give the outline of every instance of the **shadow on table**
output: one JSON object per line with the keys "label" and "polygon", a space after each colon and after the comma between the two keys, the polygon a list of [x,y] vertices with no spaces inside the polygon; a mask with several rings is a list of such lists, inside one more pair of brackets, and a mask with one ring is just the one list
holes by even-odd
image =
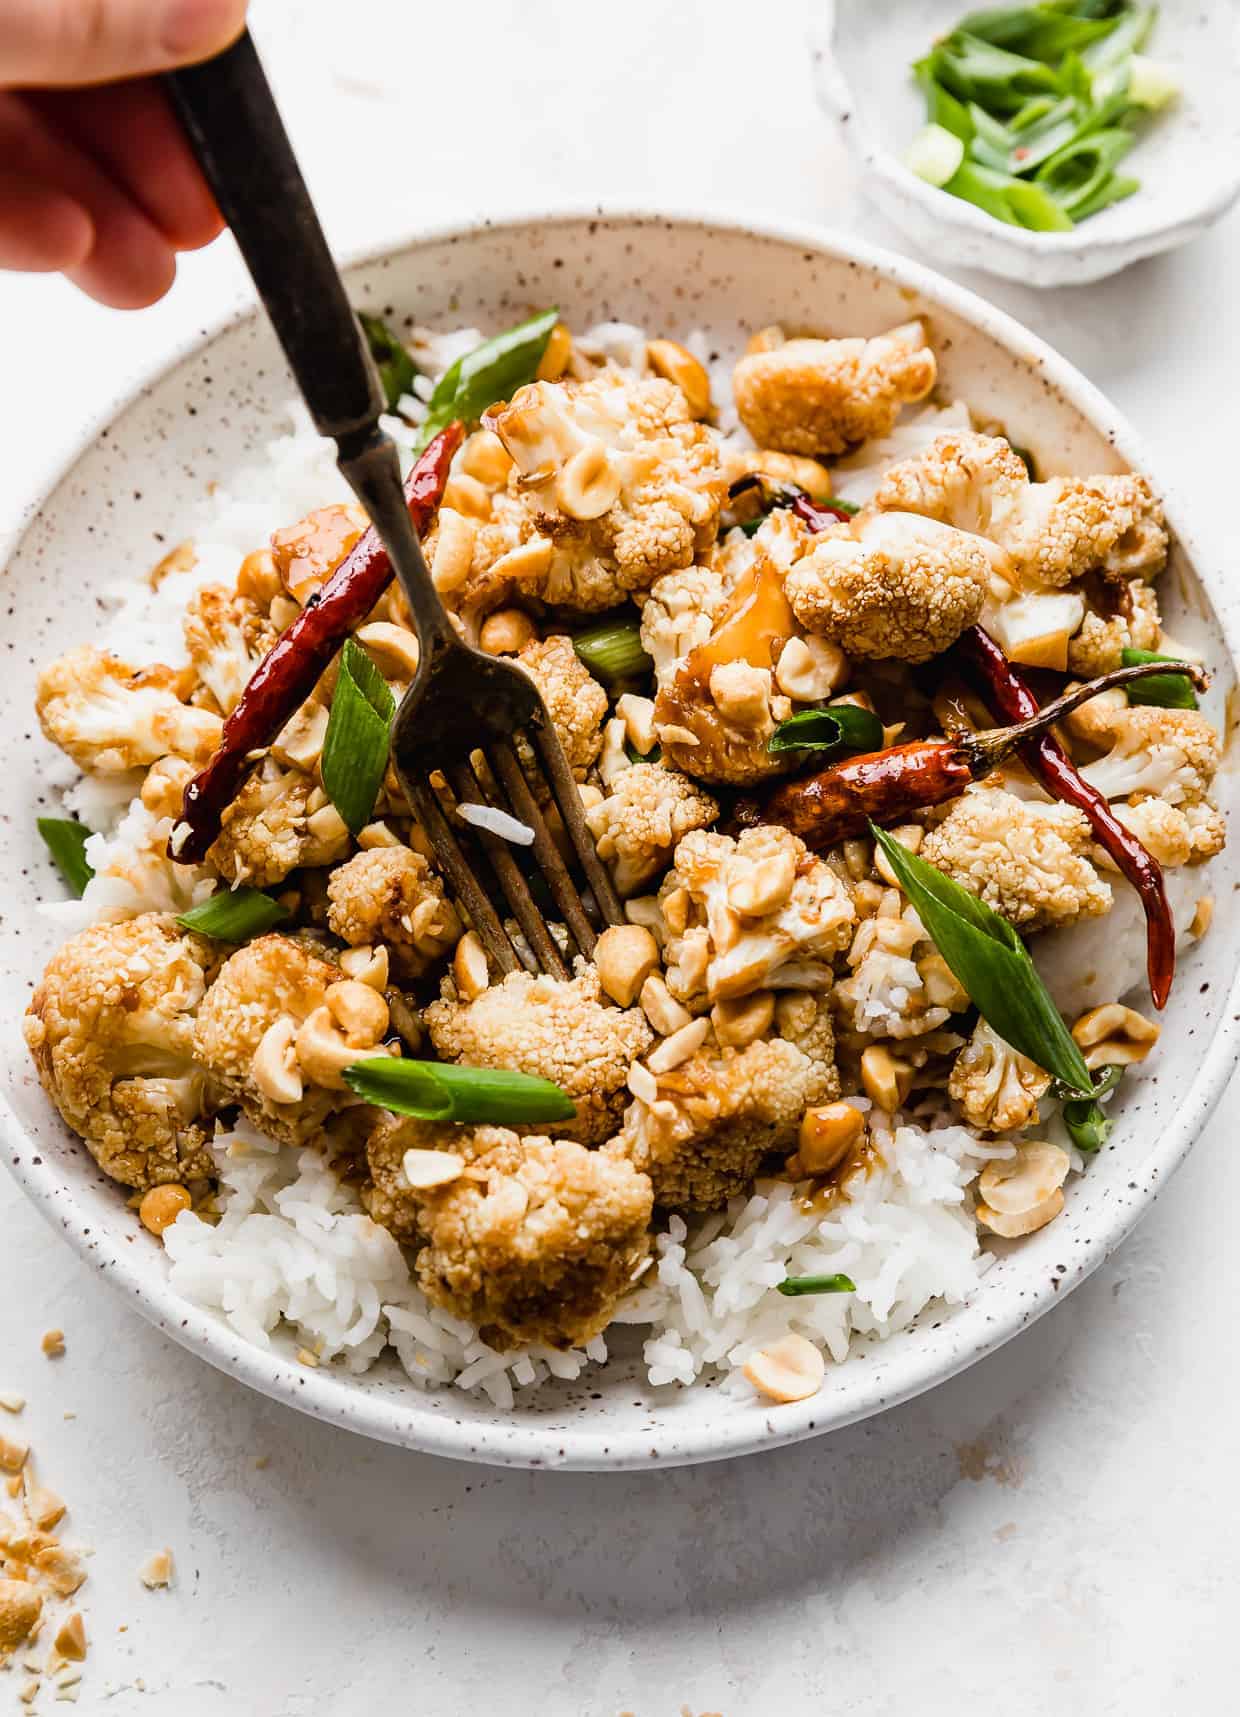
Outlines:
{"label": "shadow on table", "polygon": [[926,1396],[857,1426],[764,1455],[689,1469],[633,1474],[528,1473],[473,1467],[372,1444],[260,1401],[249,1430],[282,1450],[264,1473],[237,1477],[279,1542],[332,1543],[336,1575],[390,1594],[395,1587],[416,1609],[420,1590],[445,1598],[458,1591],[484,1627],[488,1613],[519,1628],[523,1612],[600,1621],[659,1619],[674,1612],[721,1613],[762,1600],[786,1602],[857,1574],[899,1542],[900,1555],[916,1553],[916,1540],[941,1528],[943,1499],[958,1484],[1020,1485],[1022,1450],[1036,1433],[1039,1397],[1058,1369],[1097,1288],[1087,1283],[1070,1302],[990,1358]]}

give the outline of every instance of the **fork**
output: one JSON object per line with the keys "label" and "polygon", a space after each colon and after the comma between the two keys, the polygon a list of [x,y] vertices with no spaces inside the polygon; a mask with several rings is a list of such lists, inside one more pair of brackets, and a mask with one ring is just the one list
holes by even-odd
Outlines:
{"label": "fork", "polygon": [[[391,756],[398,782],[498,974],[531,969],[567,978],[570,968],[509,841],[492,831],[471,824],[473,842],[459,829],[461,805],[490,805],[531,829],[530,851],[560,917],[581,954],[591,956],[597,935],[588,905],[551,833],[542,805],[554,804],[600,920],[609,925],[624,922],[622,908],[587,827],[576,783],[539,691],[522,668],[473,648],[460,639],[434,587],[404,500],[396,448],[377,421],[386,408],[377,373],[332,257],[251,38],[246,31],[223,55],[167,76],[170,99],[230,227],[317,428],[337,443],[338,466],[376,526],[411,610],[419,642],[419,666],[392,723]],[[520,929],[511,933],[481,877],[486,871]],[[515,741],[522,734],[542,769],[530,779]],[[443,802],[448,788],[455,798],[457,815]],[[476,840],[483,863],[470,856]]]}

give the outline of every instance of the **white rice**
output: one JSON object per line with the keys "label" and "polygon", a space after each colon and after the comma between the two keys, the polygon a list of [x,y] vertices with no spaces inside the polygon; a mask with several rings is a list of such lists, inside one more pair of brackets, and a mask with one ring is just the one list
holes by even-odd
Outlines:
{"label": "white rice", "polygon": [[[706,1371],[719,1370],[731,1391],[748,1392],[738,1369],[754,1348],[792,1329],[802,1332],[841,1362],[854,1336],[881,1338],[905,1327],[931,1303],[958,1304],[974,1290],[991,1260],[979,1249],[968,1187],[987,1157],[1011,1154],[1011,1145],[984,1146],[960,1126],[907,1123],[882,1136],[876,1164],[850,1182],[847,1198],[825,1213],[805,1209],[786,1182],[761,1182],[750,1196],[691,1226],[674,1216],[615,1321],[648,1328],[643,1354],[651,1385],[691,1384]],[[354,1189],[341,1184],[315,1150],[280,1147],[243,1122],[216,1141],[221,1219],[213,1225],[188,1212],[164,1236],[170,1279],[176,1291],[261,1348],[290,1339],[317,1362],[364,1372],[389,1350],[416,1386],[480,1391],[501,1409],[551,1377],[570,1380],[608,1357],[602,1338],[567,1354],[540,1347],[497,1353],[468,1324],[432,1306],[414,1284],[396,1241],[363,1212]],[[191,569],[168,574],[157,589],[134,577],[104,591],[112,609],[99,642],[134,663],[183,663],[182,616],[189,597],[205,583],[233,581],[239,560],[283,524],[348,495],[328,444],[314,433],[302,406],[289,408],[288,428],[186,521],[197,552]],[[69,932],[101,918],[184,909],[215,886],[205,871],[171,864],[162,854],[167,832],[135,798],[142,776],[77,779],[59,762],[48,771],[69,810],[95,831],[86,850],[98,873],[82,899],[41,907]],[[871,492],[881,466],[922,446],[937,430],[968,419],[962,406],[912,413],[882,442],[836,467],[843,495],[859,501]],[[482,336],[469,328],[446,336],[415,328],[411,340],[422,374],[402,406],[415,421],[423,416],[434,379]],[[747,443],[730,400],[731,362],[699,332],[686,344],[710,368],[720,430]],[[625,323],[594,328],[579,342],[622,364],[639,363],[645,334]],[[783,1276],[837,1272],[855,1280],[855,1294],[786,1298],[775,1290]],[[489,825],[507,839],[528,841],[528,827],[508,817]],[[384,420],[408,459],[412,432],[400,419]]]}
{"label": "white rice", "polygon": [[488,805],[469,803],[462,803],[458,806],[459,814],[464,821],[489,832],[510,843],[525,846],[532,845],[535,831],[527,824],[498,808]]}

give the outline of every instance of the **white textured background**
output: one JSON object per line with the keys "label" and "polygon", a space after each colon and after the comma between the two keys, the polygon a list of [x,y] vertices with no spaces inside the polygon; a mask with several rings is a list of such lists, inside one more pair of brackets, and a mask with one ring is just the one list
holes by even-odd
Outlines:
{"label": "white textured background", "polygon": [[[24,1422],[46,1479],[71,1501],[71,1534],[96,1548],[83,1597],[92,1644],[78,1709],[124,1717],[344,1717],[393,1709],[433,1717],[502,1710],[550,1717],[946,1714],[986,1706],[1008,1717],[1235,1712],[1238,1434],[1235,1229],[1240,1202],[1234,1094],[1130,1245],[1058,1311],[996,1356],[917,1403],[829,1439],[721,1467],[621,1478],[494,1473],[371,1446],[262,1402],[162,1340],[75,1260],[5,1181],[0,1187],[0,1386],[29,1396]],[[900,245],[863,204],[814,107],[800,0],[628,0],[623,8],[556,0],[487,0],[437,7],[398,0],[258,0],[255,25],[334,244],[365,246],[429,220],[557,201],[652,202],[816,219]],[[1196,246],[1096,289],[1041,295],[983,280],[973,282],[1063,350],[1116,399],[1193,502],[1208,554],[1240,550],[1236,314],[1240,227],[1234,219]],[[1,508],[21,501],[68,430],[240,288],[237,259],[221,246],[189,263],[167,304],[129,319],[94,309],[54,282],[0,279],[0,374],[5,410]],[[135,1575],[149,1551],[167,1543],[178,1561],[176,1589],[148,1595]],[[45,1360],[38,1337],[54,1323],[66,1329],[67,1357]],[[17,1678],[0,1675],[0,1712],[16,1709]]]}

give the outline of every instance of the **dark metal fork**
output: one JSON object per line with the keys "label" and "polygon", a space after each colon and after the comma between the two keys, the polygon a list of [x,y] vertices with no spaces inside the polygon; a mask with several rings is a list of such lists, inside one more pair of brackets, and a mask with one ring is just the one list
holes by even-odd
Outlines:
{"label": "dark metal fork", "polygon": [[[493,963],[501,974],[536,965],[557,976],[567,976],[568,964],[535,898],[511,842],[473,825],[467,837],[436,789],[441,779],[460,804],[491,804],[533,830],[532,855],[571,938],[585,956],[592,952],[597,934],[586,904],[549,830],[541,805],[553,801],[602,922],[623,922],[622,909],[586,824],[576,783],[540,694],[520,667],[471,648],[458,637],[431,580],[403,496],[396,448],[377,423],[386,406],[374,366],[330,252],[251,39],[246,32],[224,55],[168,77],[170,97],[235,237],[319,432],[337,441],[338,464],[381,536],[412,612],[420,646],[419,670],[395,715],[391,757],[403,790]],[[468,854],[472,835],[521,933],[511,935]],[[514,741],[525,734],[546,782],[528,780]]]}

